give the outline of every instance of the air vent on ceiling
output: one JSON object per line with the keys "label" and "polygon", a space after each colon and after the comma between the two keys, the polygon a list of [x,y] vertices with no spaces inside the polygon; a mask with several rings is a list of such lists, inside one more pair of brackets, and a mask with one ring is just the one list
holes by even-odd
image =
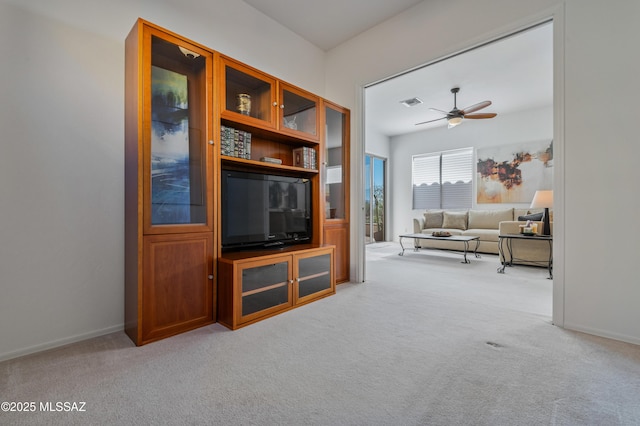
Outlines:
{"label": "air vent on ceiling", "polygon": [[399,102],[407,107],[410,107],[424,103],[423,102],[423,101],[416,97],[408,99],[401,101]]}

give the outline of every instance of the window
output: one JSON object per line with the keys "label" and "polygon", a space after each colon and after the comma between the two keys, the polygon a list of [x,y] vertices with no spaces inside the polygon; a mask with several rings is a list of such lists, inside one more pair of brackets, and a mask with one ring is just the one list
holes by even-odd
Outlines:
{"label": "window", "polygon": [[473,158],[473,147],[464,149],[417,155],[412,157],[412,175],[413,209],[420,209],[439,208],[443,209],[472,208]]}

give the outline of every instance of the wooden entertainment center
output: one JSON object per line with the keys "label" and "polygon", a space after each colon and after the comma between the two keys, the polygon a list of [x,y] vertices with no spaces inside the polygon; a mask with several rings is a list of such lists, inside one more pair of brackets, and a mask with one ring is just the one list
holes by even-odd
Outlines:
{"label": "wooden entertainment center", "polygon": [[[349,280],[349,110],[140,18],[125,41],[125,331],[138,346],[219,321],[229,329],[236,329],[335,293],[335,284]],[[310,238],[303,243],[247,250],[223,247],[221,238],[224,201],[221,196],[221,170],[272,174],[311,182]]]}

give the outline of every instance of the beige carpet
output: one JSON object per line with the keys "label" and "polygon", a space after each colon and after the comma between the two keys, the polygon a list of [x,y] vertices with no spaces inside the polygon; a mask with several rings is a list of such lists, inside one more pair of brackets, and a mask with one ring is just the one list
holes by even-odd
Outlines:
{"label": "beige carpet", "polygon": [[[0,425],[426,425],[640,425],[640,347],[568,331],[550,325],[551,285],[544,268],[510,267],[504,275],[496,273],[497,258],[486,255],[465,266],[459,253],[433,251],[409,252],[400,258],[398,244],[388,243],[368,248],[367,284],[343,284],[333,296],[234,332],[217,324],[138,348],[121,332],[46,352],[0,363],[0,401],[36,402],[36,412],[0,412]],[[84,412],[44,411],[40,408],[56,407],[56,402],[85,402]]]}

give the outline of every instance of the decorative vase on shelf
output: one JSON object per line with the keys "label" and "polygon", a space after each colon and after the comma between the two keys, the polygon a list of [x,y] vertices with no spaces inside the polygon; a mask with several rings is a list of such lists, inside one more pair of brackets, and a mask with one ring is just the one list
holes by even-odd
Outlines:
{"label": "decorative vase on shelf", "polygon": [[290,129],[297,130],[296,115],[294,115],[292,119],[288,119],[287,117],[283,117],[285,127]]}
{"label": "decorative vase on shelf", "polygon": [[246,115],[250,115],[251,107],[251,95],[242,93],[237,95],[237,109],[240,114]]}

